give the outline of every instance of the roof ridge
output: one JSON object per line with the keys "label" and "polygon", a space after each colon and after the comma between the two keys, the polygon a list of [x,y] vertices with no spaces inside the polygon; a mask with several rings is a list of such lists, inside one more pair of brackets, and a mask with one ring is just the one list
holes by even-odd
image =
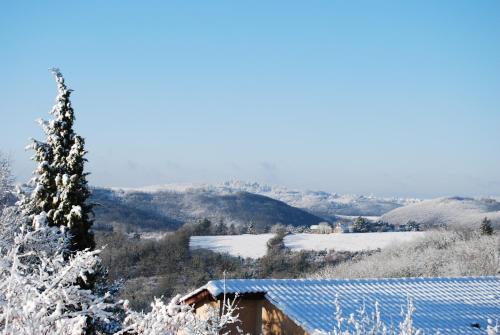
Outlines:
{"label": "roof ridge", "polygon": [[368,278],[279,278],[281,279],[273,278],[245,278],[223,279],[219,279],[211,280],[203,286],[213,285],[222,282],[241,282],[245,281],[254,282],[264,281],[275,282],[291,282],[289,281],[300,282],[312,281],[323,282],[351,282],[356,281],[360,282],[367,281],[407,281],[424,280],[428,281],[451,280],[481,279],[500,279],[500,275],[490,275],[486,276],[456,276],[434,277],[394,277],[376,278],[372,277]]}
{"label": "roof ridge", "polygon": [[[224,292],[224,282],[228,285],[235,283],[251,283],[255,285],[268,283],[279,284],[283,283],[284,284],[293,282],[296,283],[312,284],[343,283],[372,283],[376,282],[380,283],[403,282],[409,283],[416,282],[442,282],[457,281],[464,282],[472,280],[500,280],[500,275],[494,275],[490,276],[478,276],[436,277],[411,277],[389,278],[306,278],[280,279],[266,278],[258,279],[252,278],[246,279],[242,278],[232,279],[227,279],[209,280],[206,284],[187,294],[181,298],[182,302],[205,290],[209,291],[214,297]],[[266,293],[268,292],[263,290],[262,293]],[[227,289],[231,292],[231,288]]]}

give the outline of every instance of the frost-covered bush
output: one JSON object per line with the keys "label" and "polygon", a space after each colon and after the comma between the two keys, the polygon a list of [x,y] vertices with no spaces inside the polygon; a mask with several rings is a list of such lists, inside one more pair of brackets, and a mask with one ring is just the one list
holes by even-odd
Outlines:
{"label": "frost-covered bush", "polygon": [[422,332],[413,326],[413,315],[416,309],[410,296],[408,298],[406,307],[401,306],[401,313],[402,321],[396,326],[392,325],[386,325],[381,319],[380,303],[375,302],[372,314],[368,312],[364,302],[356,312],[344,317],[339,297],[337,296],[334,302],[335,306],[335,317],[336,323],[333,327],[332,331],[327,333],[323,332],[317,332],[313,335],[418,335]]}
{"label": "frost-covered bush", "polygon": [[[381,309],[379,303],[375,302],[373,310],[370,314],[363,303],[356,313],[352,313],[348,316],[344,316],[342,310],[339,297],[337,296],[334,302],[335,306],[335,318],[336,322],[331,332],[316,332],[312,335],[424,335],[423,331],[415,327],[413,321],[414,314],[416,310],[413,300],[409,295],[406,306],[401,306],[401,316],[402,320],[395,326],[394,324],[387,325],[381,319]],[[499,330],[498,321],[495,325],[491,319],[487,320],[488,325],[485,331],[485,335],[497,335]],[[440,334],[439,329],[436,329],[434,334]]]}
{"label": "frost-covered bush", "polygon": [[[342,308],[339,297],[337,295],[334,302],[335,306],[335,323],[331,332],[316,332],[312,335],[424,335],[423,331],[415,327],[413,321],[413,316],[416,310],[412,297],[409,296],[405,306],[401,306],[401,320],[396,326],[393,324],[388,325],[383,322],[381,318],[380,308],[380,304],[376,301],[371,313],[368,312],[364,301],[356,313],[352,313],[348,316],[343,316]],[[492,319],[487,319],[488,324],[485,330],[485,335],[497,335],[499,330],[498,320],[494,325]],[[437,328],[434,332],[435,335],[441,334]]]}
{"label": "frost-covered bush", "polygon": [[498,335],[500,331],[500,327],[497,320],[495,324],[494,324],[492,320],[490,319],[487,320],[488,324],[486,330],[487,335]]}
{"label": "frost-covered bush", "polygon": [[[98,251],[81,251],[66,257],[64,252],[67,246],[67,235],[56,227],[47,227],[45,212],[35,216],[32,230],[22,224],[12,237],[12,231],[0,233],[3,243],[0,249],[0,328],[4,334],[82,334],[89,320],[107,320],[112,316],[107,309],[112,305],[106,301],[108,295],[98,296],[89,290],[83,289],[76,283],[86,281],[86,275],[92,273],[99,262]],[[16,227],[17,221],[11,212],[9,217],[3,217],[2,221],[5,225],[9,223]]]}
{"label": "frost-covered bush", "polygon": [[229,334],[226,327],[230,325],[236,325],[239,321],[237,312],[236,300],[225,299],[221,313],[217,308],[209,307],[204,317],[196,315],[192,306],[182,303],[179,295],[171,300],[167,305],[161,299],[155,299],[151,305],[152,309],[149,313],[136,312],[128,309],[127,302],[124,303],[127,315],[124,321],[124,329],[117,334],[133,334],[144,335],[148,334],[163,335],[174,335],[179,333],[189,335],[208,335]]}
{"label": "frost-covered bush", "polygon": [[[100,264],[99,250],[68,253],[68,234],[62,229],[47,226],[46,214],[44,212],[34,217],[33,228],[20,218],[14,207],[0,216],[0,334],[83,334],[88,330],[90,325],[105,324],[112,321],[115,329],[123,329],[116,334],[177,334],[181,329],[184,334],[220,334],[226,325],[237,323],[238,319],[234,302],[227,302],[221,315],[217,309],[207,314],[207,318],[199,318],[190,306],[181,303],[178,296],[167,305],[157,298],[152,304],[153,310],[148,313],[139,313],[129,309],[127,302],[114,302],[109,293],[98,294],[88,289],[83,288],[88,276],[93,274]],[[124,316],[122,327],[118,318]]]}
{"label": "frost-covered bush", "polygon": [[0,152],[0,213],[3,208],[8,206],[13,197],[14,186],[13,185],[14,179],[11,172],[10,161]]}
{"label": "frost-covered bush", "polygon": [[379,252],[365,257],[358,261],[352,261],[344,262],[333,267],[329,267],[317,273],[313,277],[326,278],[378,278],[401,277],[420,277],[496,275],[500,269],[499,240],[499,236],[482,236],[478,233],[464,232],[437,231],[428,234],[421,240],[390,247]]}
{"label": "frost-covered bush", "polygon": [[333,331],[328,335],[414,335],[420,334],[420,330],[419,330],[413,326],[413,315],[416,309],[413,303],[413,299],[408,297],[406,308],[401,307],[401,314],[402,320],[396,328],[393,324],[387,326],[381,319],[380,305],[375,301],[373,313],[369,314],[364,303],[357,311],[357,314],[351,313],[347,318],[343,316],[339,298],[337,296],[334,302],[336,310],[335,314],[335,318],[337,322]]}
{"label": "frost-covered bush", "polygon": [[6,250],[12,246],[14,239],[20,228],[24,222],[19,214],[18,208],[14,206],[10,206],[0,210],[0,250]]}

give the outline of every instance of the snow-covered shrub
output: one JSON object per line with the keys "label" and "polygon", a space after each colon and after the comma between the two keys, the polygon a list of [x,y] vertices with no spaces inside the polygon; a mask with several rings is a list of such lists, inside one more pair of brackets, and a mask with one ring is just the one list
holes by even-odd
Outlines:
{"label": "snow-covered shrub", "polygon": [[215,308],[209,307],[205,316],[201,317],[195,314],[193,307],[181,302],[179,294],[166,304],[160,299],[156,298],[151,305],[152,309],[149,313],[138,312],[128,309],[127,300],[124,304],[126,312],[126,316],[123,330],[116,334],[133,334],[144,335],[148,334],[163,335],[174,335],[179,333],[189,335],[208,335],[229,334],[226,330],[227,326],[235,324],[239,322],[237,313],[236,300],[224,299],[222,312]]}
{"label": "snow-covered shrub", "polygon": [[401,307],[401,313],[402,319],[397,330],[393,325],[386,325],[381,319],[380,305],[375,301],[373,313],[368,313],[364,302],[357,311],[357,314],[352,313],[347,317],[343,315],[339,297],[337,296],[334,302],[335,306],[335,318],[336,322],[331,333],[317,332],[316,335],[417,335],[421,332],[413,326],[413,314],[416,310],[411,297],[408,296],[406,308]]}
{"label": "snow-covered shrub", "polygon": [[[205,318],[197,317],[192,307],[181,303],[178,296],[166,305],[159,299],[155,299],[150,313],[140,313],[129,309],[127,303],[114,303],[109,293],[100,294],[84,288],[80,284],[85,284],[88,275],[93,275],[100,264],[99,250],[91,251],[86,250],[67,254],[68,233],[58,228],[48,226],[45,212],[35,216],[32,228],[19,215],[17,208],[13,207],[4,211],[0,219],[0,334],[84,334],[90,325],[105,324],[112,320],[114,326],[107,329],[123,329],[116,334],[175,334],[182,330],[184,334],[220,334],[226,326],[238,322],[235,301],[226,301],[222,313],[215,309],[207,314]],[[122,327],[119,322],[119,316],[125,316]]]}
{"label": "snow-covered shrub", "polygon": [[[313,335],[424,335],[423,331],[415,327],[413,323],[413,316],[416,310],[412,297],[408,296],[406,306],[401,306],[401,314],[402,319],[397,326],[392,325],[386,325],[381,319],[381,309],[379,303],[375,302],[372,313],[368,313],[364,302],[358,310],[356,314],[352,313],[347,317],[343,315],[340,300],[337,295],[334,301],[335,307],[335,317],[336,323],[333,327],[333,331],[326,333],[321,331],[313,333]],[[497,321],[494,325],[492,320],[488,318],[485,333],[487,335],[497,335],[499,331],[499,326]],[[434,331],[434,335],[440,335],[439,328]]]}
{"label": "snow-covered shrub", "polygon": [[[99,251],[83,251],[75,253],[69,256],[65,256],[68,238],[66,234],[57,228],[47,226],[45,212],[34,217],[33,229],[22,225],[12,238],[1,231],[1,241],[8,241],[0,247],[0,329],[5,334],[83,334],[85,328],[88,321],[101,319],[107,321],[112,315],[106,310],[112,305],[106,301],[108,296],[97,296],[92,291],[81,288],[77,283],[86,281],[86,275],[92,273],[100,261],[98,255]],[[3,218],[3,222],[10,220],[15,216],[11,213],[10,218]],[[15,227],[15,222],[11,222]]]}
{"label": "snow-covered shrub", "polygon": [[495,324],[492,323],[494,322],[490,319],[487,320],[488,324],[486,330],[487,335],[498,335],[500,331],[500,328],[497,320]]}
{"label": "snow-covered shrub", "polygon": [[341,263],[336,266],[324,269],[313,276],[319,278],[378,278],[401,277],[419,277],[496,275],[500,269],[499,236],[482,236],[477,233],[441,231],[437,231],[427,235],[424,239],[387,248],[378,253],[367,256],[358,261],[350,261]]}
{"label": "snow-covered shrub", "polygon": [[5,250],[11,247],[13,243],[15,237],[23,223],[17,207],[11,206],[0,210],[0,250]]}
{"label": "snow-covered shrub", "polygon": [[0,214],[4,207],[8,206],[13,197],[14,186],[13,185],[14,179],[11,172],[10,161],[0,152]]}

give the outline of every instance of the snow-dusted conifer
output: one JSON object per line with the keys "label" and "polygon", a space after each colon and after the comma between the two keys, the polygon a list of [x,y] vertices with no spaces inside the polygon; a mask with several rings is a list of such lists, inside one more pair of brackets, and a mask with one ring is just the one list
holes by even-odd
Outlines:
{"label": "snow-dusted conifer", "polygon": [[53,165],[56,172],[55,181],[57,189],[53,219],[53,225],[69,227],[72,238],[71,250],[82,250],[86,248],[93,248],[95,245],[93,237],[89,231],[92,223],[91,217],[92,207],[87,201],[90,195],[84,170],[85,157],[84,139],[74,133],[73,126],[75,118],[70,99],[71,90],[66,87],[63,76],[58,69],[51,69],[57,81],[58,93],[56,103],[51,112],[54,120],[49,123],[48,138],[47,142],[53,150]]}
{"label": "snow-dusted conifer", "polygon": [[92,223],[91,215],[92,211],[92,207],[87,201],[90,195],[84,170],[84,164],[85,160],[84,156],[86,152],[84,148],[84,139],[79,136],[74,136],[74,142],[67,157],[66,174],[56,176],[56,185],[58,189],[58,198],[57,207],[54,213],[54,224],[68,226],[73,237],[72,244],[72,249],[77,250],[82,250],[86,248],[92,248],[95,246],[92,234],[89,233]]}
{"label": "snow-dusted conifer", "polygon": [[90,230],[92,223],[92,206],[87,202],[90,195],[84,170],[85,157],[84,139],[74,133],[73,126],[75,118],[70,99],[71,90],[66,87],[63,76],[58,69],[52,69],[57,84],[58,92],[55,104],[50,113],[53,118],[49,121],[40,121],[47,138],[45,142],[33,140],[29,148],[36,150],[33,158],[38,164],[34,172],[35,176],[32,180],[33,191],[30,196],[25,196],[21,203],[24,213],[31,221],[34,216],[43,211],[47,214],[48,223],[52,226],[63,226],[68,228],[72,236],[70,250],[82,250],[86,248],[94,248],[95,244]]}
{"label": "snow-dusted conifer", "polygon": [[[36,163],[37,165],[33,173],[33,177],[30,181],[29,185],[33,188],[30,194],[22,193],[19,204],[23,214],[27,218],[32,222],[36,215],[42,212],[48,213],[48,216],[51,217],[53,213],[53,199],[56,192],[53,169],[51,165],[52,161],[52,151],[50,146],[46,143],[32,139],[32,142],[25,148],[34,150],[34,155],[32,158]],[[41,120],[40,123],[44,124]]]}
{"label": "snow-dusted conifer", "polygon": [[486,217],[485,217],[482,222],[480,226],[480,233],[483,235],[492,235],[493,233],[493,227],[490,220]]}
{"label": "snow-dusted conifer", "polygon": [[360,216],[354,220],[352,227],[353,232],[360,233],[365,233],[370,231],[370,224],[368,220],[367,219]]}

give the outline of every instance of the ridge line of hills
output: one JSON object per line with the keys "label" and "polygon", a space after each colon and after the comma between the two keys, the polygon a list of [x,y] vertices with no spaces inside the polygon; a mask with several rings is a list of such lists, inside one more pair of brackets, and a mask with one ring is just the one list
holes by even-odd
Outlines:
{"label": "ridge line of hills", "polygon": [[484,216],[490,218],[495,226],[500,226],[500,203],[493,198],[481,199],[458,197],[447,197],[425,200],[409,198],[379,198],[371,196],[342,195],[320,191],[298,191],[285,188],[238,181],[231,181],[220,184],[172,184],[135,188],[114,188],[94,187],[91,200],[99,205],[96,208],[96,229],[105,229],[117,228],[127,231],[163,231],[174,230],[186,222],[191,222],[206,218],[216,222],[223,220],[226,225],[242,226],[252,223],[258,232],[264,232],[277,223],[296,226],[308,226],[323,221],[334,222],[341,218],[361,216],[380,218],[384,221],[398,225],[413,220],[428,226],[458,225],[463,226],[479,225]]}

